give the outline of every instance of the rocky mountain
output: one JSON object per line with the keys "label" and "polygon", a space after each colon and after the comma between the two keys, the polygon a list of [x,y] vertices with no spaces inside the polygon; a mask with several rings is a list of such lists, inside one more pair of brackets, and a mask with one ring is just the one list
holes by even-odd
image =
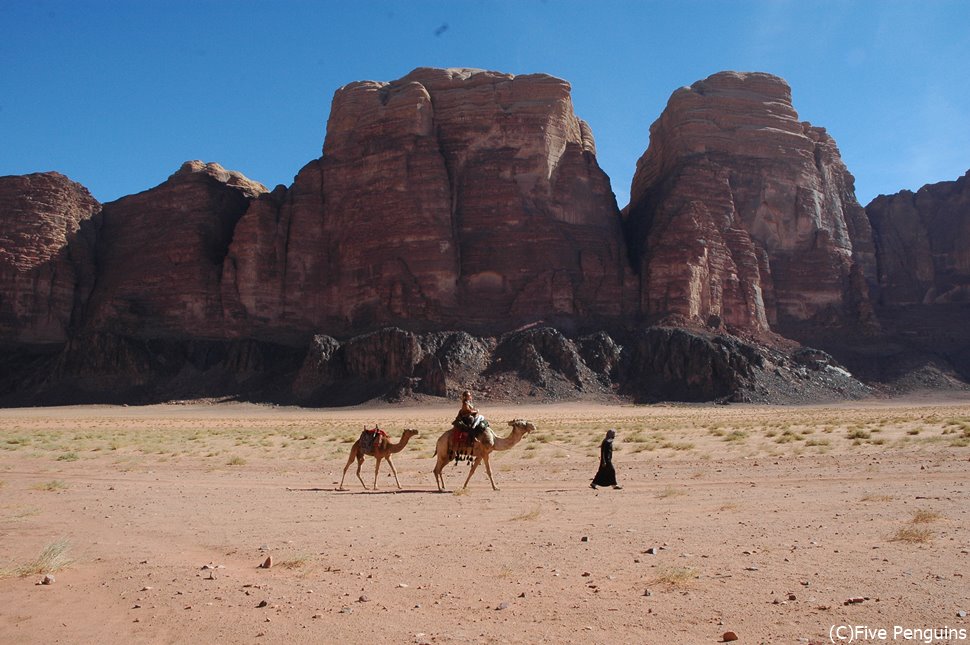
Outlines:
{"label": "rocky mountain", "polygon": [[546,75],[517,76],[469,69],[418,69],[396,82],[355,82],[336,91],[321,158],[305,166],[291,187],[257,199],[238,224],[225,264],[223,294],[238,333],[268,337],[311,335],[323,329],[337,335],[395,325],[417,330],[457,328],[481,332],[510,329],[542,319],[586,326],[620,318],[626,304],[622,288],[631,277],[624,253],[618,209],[607,177],[597,166],[591,129],[573,114],[569,83]]}
{"label": "rocky mountain", "polygon": [[92,267],[83,260],[86,240],[82,231],[101,210],[101,206],[84,187],[55,172],[0,177],[0,345],[59,344],[67,340],[80,285],[89,278]]}
{"label": "rocky mountain", "polygon": [[[55,173],[0,178],[0,400],[9,404],[99,401],[152,401],[201,396],[236,396],[314,405],[361,402],[376,397],[449,396],[469,386],[486,398],[561,400],[568,398],[791,401],[862,396],[870,391],[827,354],[785,339],[865,338],[880,349],[904,332],[909,318],[894,314],[877,321],[872,304],[959,300],[967,284],[962,238],[943,233],[967,199],[963,187],[929,192],[862,210],[833,140],[822,129],[799,121],[786,82],[768,74],[724,72],[676,91],[651,129],[649,147],[637,165],[630,205],[621,213],[597,158],[591,128],[573,113],[569,83],[543,74],[518,76],[479,70],[421,68],[394,82],[354,82],[336,91],[321,157],[306,164],[289,187],[267,188],[215,163],[188,162],[158,187],[101,206],[82,187]],[[943,357],[950,365],[961,362],[961,340]]]}
{"label": "rocky mountain", "polygon": [[916,192],[905,191],[889,196],[879,196],[867,206],[866,210],[877,239],[879,302],[888,305],[935,304],[970,302],[970,171],[958,180],[924,186]]}
{"label": "rocky mountain", "polygon": [[646,314],[676,313],[701,324],[722,322],[740,328],[786,332],[793,327],[863,325],[872,323],[867,286],[877,279],[871,228],[853,193],[853,179],[842,162],[834,142],[824,129],[800,121],[791,103],[791,90],[783,80],[770,74],[723,72],[675,91],[659,119],[651,127],[650,146],[638,162],[625,219],[630,251],[641,281],[640,303]]}

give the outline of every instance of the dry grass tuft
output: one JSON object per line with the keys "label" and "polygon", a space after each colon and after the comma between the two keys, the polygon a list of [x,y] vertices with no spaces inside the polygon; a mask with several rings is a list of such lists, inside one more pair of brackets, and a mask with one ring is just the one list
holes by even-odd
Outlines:
{"label": "dry grass tuft", "polygon": [[541,506],[537,506],[530,511],[522,513],[518,515],[512,517],[509,521],[529,521],[538,519],[541,514]]}
{"label": "dry grass tuft", "polygon": [[290,557],[279,562],[275,566],[287,569],[294,569],[303,567],[309,564],[313,561],[313,556],[309,554],[300,554],[295,556]]}
{"label": "dry grass tuft", "polygon": [[929,542],[932,538],[932,533],[929,529],[907,526],[896,531],[890,539],[892,541],[904,542],[913,544]]}
{"label": "dry grass tuft", "polygon": [[70,486],[61,480],[53,480],[51,481],[37,484],[32,487],[35,490],[54,491],[65,490]]}
{"label": "dry grass tuft", "polygon": [[234,466],[239,466],[244,465],[247,463],[245,459],[237,455],[233,455],[227,462],[226,461],[227,465]]}
{"label": "dry grass tuft", "polygon": [[682,588],[691,584],[697,577],[697,572],[695,568],[689,567],[673,567],[661,570],[651,583],[655,585],[661,585],[674,588]]}
{"label": "dry grass tuft", "polygon": [[888,502],[893,501],[894,498],[892,496],[881,494],[868,494],[861,498],[861,501],[866,502]]}
{"label": "dry grass tuft", "polygon": [[683,495],[687,495],[687,491],[670,486],[668,486],[661,491],[659,491],[655,496],[658,498],[665,498]]}
{"label": "dry grass tuft", "polygon": [[48,545],[36,559],[7,571],[0,572],[0,577],[8,577],[13,575],[21,577],[36,574],[44,574],[53,573],[70,565],[74,560],[67,555],[71,544],[64,538]]}
{"label": "dry grass tuft", "polygon": [[929,523],[934,522],[943,518],[942,514],[935,511],[923,509],[918,509],[913,512],[913,518],[909,521],[913,524]]}

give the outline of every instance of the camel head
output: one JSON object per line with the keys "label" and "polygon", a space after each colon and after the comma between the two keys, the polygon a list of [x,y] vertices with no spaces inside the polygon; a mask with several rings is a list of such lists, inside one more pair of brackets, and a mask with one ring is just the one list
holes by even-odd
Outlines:
{"label": "camel head", "polygon": [[508,426],[512,426],[513,430],[520,428],[522,428],[522,434],[523,436],[531,432],[537,430],[534,424],[524,419],[515,419],[508,422]]}
{"label": "camel head", "polygon": [[407,436],[408,438],[419,435],[419,431],[415,429],[408,429],[410,428],[403,430],[402,437]]}

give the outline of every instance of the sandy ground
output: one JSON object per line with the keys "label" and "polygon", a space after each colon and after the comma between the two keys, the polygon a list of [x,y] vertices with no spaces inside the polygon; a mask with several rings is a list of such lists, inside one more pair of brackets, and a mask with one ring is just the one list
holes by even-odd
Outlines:
{"label": "sandy ground", "polygon": [[[231,404],[0,410],[0,643],[715,643],[730,629],[745,643],[829,643],[833,625],[888,630],[886,640],[860,634],[853,642],[970,643],[970,573],[970,402],[859,403],[832,407],[681,406],[543,406],[482,409],[498,428],[513,417],[529,418],[539,428],[511,450],[493,455],[494,491],[480,468],[465,493],[437,493],[432,475],[434,442],[454,413],[453,406],[310,410]],[[364,491],[350,469],[346,492],[335,491],[350,447],[362,427],[377,422],[396,437],[408,426],[421,432],[395,459],[403,490],[398,492],[385,464],[377,492]],[[614,461],[624,490],[590,490],[602,435],[609,426],[619,429]],[[464,463],[444,471],[450,492],[460,487],[468,467]],[[893,629],[950,629],[927,641],[924,633],[893,633]],[[372,459],[362,470],[369,486],[374,474]],[[37,584],[53,568],[54,584]],[[272,568],[257,567],[271,554]]]}

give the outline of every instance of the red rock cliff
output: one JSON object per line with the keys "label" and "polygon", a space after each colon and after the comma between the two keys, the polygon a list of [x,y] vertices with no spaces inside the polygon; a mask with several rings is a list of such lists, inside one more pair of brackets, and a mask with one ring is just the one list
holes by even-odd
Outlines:
{"label": "red rock cliff", "polygon": [[28,175],[0,177],[0,341],[23,343],[63,343],[67,337],[80,271],[68,248],[69,242],[75,239],[81,226],[99,211],[101,206],[84,187],[55,172]]}
{"label": "red rock cliff", "polygon": [[623,285],[628,276],[618,212],[607,176],[597,166],[591,132],[573,113],[567,82],[545,75],[518,76],[470,69],[418,69],[397,82],[355,82],[336,91],[322,158],[305,166],[290,189],[257,200],[238,225],[226,262],[223,291],[238,328],[258,335],[280,330],[338,333],[396,324],[418,329],[445,328],[500,330],[542,319],[592,320],[617,318],[623,311]]}
{"label": "red rock cliff", "polygon": [[105,204],[97,239],[98,278],[87,305],[83,330],[114,333],[141,338],[187,337],[204,339],[225,337],[224,312],[221,297],[221,277],[223,265],[236,223],[256,196],[266,191],[264,187],[218,165],[188,161],[165,182],[155,188]]}
{"label": "red rock cliff", "polygon": [[763,73],[722,72],[674,92],[660,118],[651,127],[650,146],[637,165],[626,220],[630,249],[641,275],[641,308],[650,315],[679,314],[700,322],[719,321],[741,328],[782,331],[791,326],[866,322],[870,314],[866,280],[875,278],[874,250],[868,222],[853,193],[853,179],[841,161],[835,142],[821,129],[799,121],[791,102],[790,89],[782,79]]}
{"label": "red rock cliff", "polygon": [[890,196],[879,196],[866,207],[877,241],[879,276],[879,302],[888,305],[928,304],[970,302],[970,171],[958,180],[923,186],[916,194],[906,190]]}

